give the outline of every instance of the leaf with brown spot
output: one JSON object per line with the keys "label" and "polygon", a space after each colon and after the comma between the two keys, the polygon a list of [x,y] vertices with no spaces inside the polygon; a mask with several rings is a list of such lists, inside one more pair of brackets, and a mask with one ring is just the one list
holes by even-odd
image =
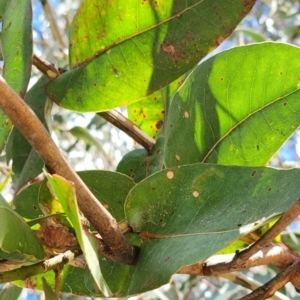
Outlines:
{"label": "leaf with brown spot", "polygon": [[72,110],[85,112],[90,111],[104,111],[115,107],[127,105],[143,99],[154,92],[166,86],[182,75],[190,70],[209,52],[218,45],[220,41],[230,35],[236,26],[251,9],[255,1],[236,0],[233,6],[222,0],[193,0],[188,2],[173,0],[160,0],[147,2],[138,0],[123,2],[91,0],[83,1],[71,25],[70,42],[70,64],[72,69],[50,82],[46,89],[50,98],[61,106]]}

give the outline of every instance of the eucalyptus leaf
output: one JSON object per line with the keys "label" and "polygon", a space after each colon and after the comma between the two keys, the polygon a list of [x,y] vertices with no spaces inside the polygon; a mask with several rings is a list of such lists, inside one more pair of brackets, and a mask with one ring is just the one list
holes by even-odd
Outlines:
{"label": "eucalyptus leaf", "polygon": [[285,44],[268,42],[233,48],[220,53],[208,59],[198,66],[175,95],[169,110],[166,132],[165,163],[168,167],[200,162],[236,165],[260,166],[265,165],[281,146],[298,127],[300,123],[300,75],[299,71],[300,65],[300,48]]}
{"label": "eucalyptus leaf", "polygon": [[285,211],[299,198],[299,184],[297,180],[300,174],[300,170],[296,169],[286,170],[278,170],[262,167],[247,167],[227,166],[208,164],[194,164],[166,169],[155,174],[138,183],[130,192],[127,198],[125,208],[127,218],[134,231],[138,233],[143,242],[138,262],[134,272],[130,286],[127,291],[128,295],[139,293],[156,288],[168,282],[170,278],[181,266],[188,265],[204,260],[230,244],[238,238],[253,230],[269,218]]}
{"label": "eucalyptus leaf", "polygon": [[194,67],[202,57],[220,44],[234,29],[243,18],[251,9],[255,1],[236,0],[233,6],[221,0],[199,1],[195,0],[187,2],[171,0],[161,0],[154,2],[142,1],[112,2],[93,0],[83,1],[73,20],[70,31],[70,62],[72,69],[49,83],[47,87],[47,93],[53,101],[66,108],[76,111],[103,111],[116,107],[130,104],[142,99],[169,84]]}

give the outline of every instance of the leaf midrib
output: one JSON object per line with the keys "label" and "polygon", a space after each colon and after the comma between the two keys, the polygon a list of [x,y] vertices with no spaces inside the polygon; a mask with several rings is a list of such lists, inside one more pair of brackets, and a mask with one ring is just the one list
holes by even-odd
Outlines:
{"label": "leaf midrib", "polygon": [[236,129],[248,119],[255,115],[255,114],[260,112],[264,109],[274,104],[275,104],[284,99],[299,91],[299,88],[298,88],[294,90],[285,95],[275,99],[262,107],[259,108],[255,110],[240,121],[236,124],[226,133],[218,140],[208,152],[202,160],[201,163],[205,163],[205,162],[209,157],[222,141],[226,138]]}

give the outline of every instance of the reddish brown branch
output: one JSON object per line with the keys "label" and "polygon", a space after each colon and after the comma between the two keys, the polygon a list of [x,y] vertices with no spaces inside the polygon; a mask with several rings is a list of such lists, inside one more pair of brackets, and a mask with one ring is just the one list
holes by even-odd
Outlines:
{"label": "reddish brown branch", "polygon": [[44,126],[26,103],[10,88],[2,77],[0,77],[0,107],[25,137],[43,160],[51,172],[62,176],[75,184],[77,198],[80,209],[100,234],[104,242],[112,251],[118,261],[128,264],[135,264],[137,257],[137,248],[129,244],[121,232],[116,221],[91,192],[70,166],[53,141]]}
{"label": "reddish brown branch", "polygon": [[150,137],[137,126],[125,117],[122,114],[115,110],[109,110],[111,111],[101,112],[97,114],[99,115],[105,119],[124,132],[138,143],[144,147],[147,151],[149,155],[151,154],[155,143],[155,140]]}
{"label": "reddish brown branch", "polygon": [[283,287],[284,285],[290,281],[295,277],[299,277],[300,273],[300,259],[296,260],[292,265],[281,272],[271,280],[269,282],[262,286],[257,289],[250,294],[240,299],[243,300],[250,300],[263,299],[267,299],[274,295],[276,291]]}
{"label": "reddish brown branch", "polygon": [[285,268],[293,263],[297,258],[291,253],[278,245],[272,244],[267,246],[263,249],[249,258],[240,265],[232,265],[234,254],[220,255],[213,256],[208,259],[204,262],[197,263],[189,266],[184,266],[176,273],[188,274],[202,276],[216,276],[253,267],[262,265],[273,264],[281,268]]}
{"label": "reddish brown branch", "polygon": [[277,236],[294,220],[300,215],[300,199],[298,199],[291,208],[290,208],[285,212],[283,214],[277,222],[258,240],[254,243],[248,248],[236,254],[234,260],[236,264],[240,265],[243,260],[244,262],[257,252],[265,247],[272,242],[275,238]]}

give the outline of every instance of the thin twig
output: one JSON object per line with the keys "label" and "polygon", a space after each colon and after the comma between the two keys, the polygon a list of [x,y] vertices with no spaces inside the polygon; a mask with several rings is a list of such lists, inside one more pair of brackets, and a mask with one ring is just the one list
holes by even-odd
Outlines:
{"label": "thin twig", "polygon": [[75,257],[82,253],[79,251],[71,251],[69,250],[50,259],[28,266],[25,266],[12,270],[0,273],[0,283],[12,282],[18,280],[24,280],[34,275],[45,273],[49,271],[57,268],[66,264],[75,259]]}
{"label": "thin twig", "polygon": [[121,232],[116,221],[105,208],[96,198],[70,166],[50,136],[46,129],[31,109],[9,86],[1,76],[0,79],[0,107],[29,142],[43,160],[51,173],[60,175],[74,183],[79,207],[82,212],[99,233],[105,243],[113,252],[117,260],[126,264],[135,264],[138,256],[138,249],[129,243],[125,238]]}
{"label": "thin twig", "polygon": [[57,40],[61,48],[64,49],[66,48],[66,44],[62,36],[57,23],[57,16],[55,16],[52,8],[48,1],[49,0],[41,0],[41,2],[46,18],[47,19],[48,19],[50,25],[51,31],[55,40]]}
{"label": "thin twig", "polygon": [[111,110],[109,111],[97,113],[103,118],[111,123],[124,132],[138,143],[144,147],[147,151],[149,155],[151,154],[155,143],[155,140],[149,136],[137,126],[132,122],[117,111],[115,110]]}
{"label": "thin twig", "polygon": [[243,260],[244,262],[257,252],[265,247],[273,241],[275,237],[279,235],[286,227],[300,215],[300,199],[298,199],[291,208],[290,208],[285,212],[283,214],[277,222],[259,239],[248,248],[236,254],[233,265],[236,264],[240,265]]}
{"label": "thin twig", "polygon": [[293,263],[297,258],[290,252],[280,246],[275,244],[271,244],[262,249],[258,252],[252,256],[240,265],[233,266],[232,264],[235,254],[217,255],[213,256],[209,258],[204,262],[197,263],[189,266],[184,266],[176,273],[187,274],[202,276],[217,276],[231,272],[250,268],[251,267],[263,265],[272,264],[282,268],[285,268]]}
{"label": "thin twig", "polygon": [[[116,110],[111,110],[104,112],[99,112],[98,115],[105,119],[116,127],[124,132],[138,143],[145,148],[149,155],[150,155],[152,151],[155,144],[155,140],[148,135],[132,122]],[[59,76],[59,71],[52,65],[48,62],[39,58],[35,54],[33,57],[33,64],[44,74],[51,80],[52,80]]]}
{"label": "thin twig", "polygon": [[295,277],[298,277],[300,274],[300,259],[296,260],[291,266],[287,268],[278,274],[271,280],[264,285],[260,287],[254,291],[250,294],[240,299],[241,300],[250,300],[263,299],[267,299],[274,295],[276,291],[283,287],[284,285],[290,281]]}
{"label": "thin twig", "polygon": [[52,65],[48,62],[40,58],[35,55],[33,55],[33,65],[35,65],[41,72],[47,76],[49,80],[53,80],[54,79],[60,75],[59,71]]}
{"label": "thin twig", "polygon": [[[231,273],[220,275],[220,277],[227,279],[245,288],[252,290],[254,290],[260,287],[262,283],[257,281],[252,278],[248,277],[241,273],[237,272],[232,272],[234,273]],[[277,292],[276,292],[273,297],[269,298],[272,300],[288,300],[291,299],[287,297],[281,293]]]}

